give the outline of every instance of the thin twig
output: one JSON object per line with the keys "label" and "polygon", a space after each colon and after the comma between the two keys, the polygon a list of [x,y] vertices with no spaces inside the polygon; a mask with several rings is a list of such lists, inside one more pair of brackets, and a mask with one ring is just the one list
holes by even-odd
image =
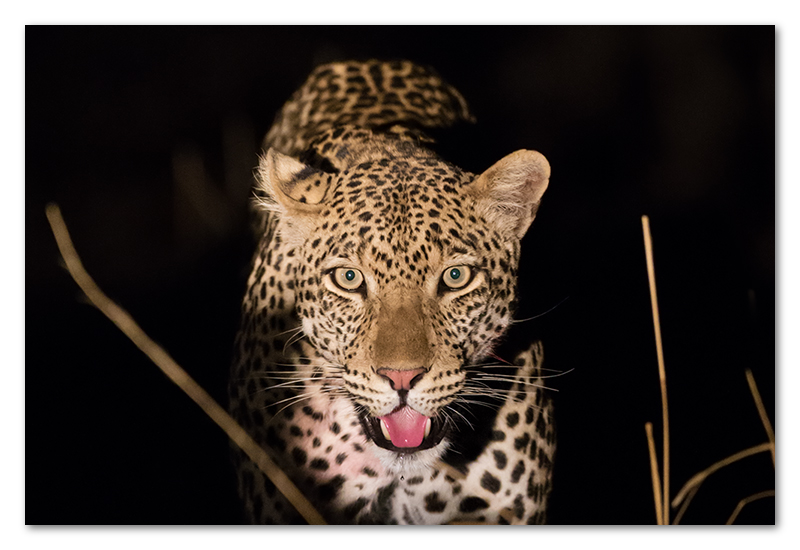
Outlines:
{"label": "thin twig", "polygon": [[662,525],[669,525],[669,431],[666,378],[657,299],[651,236],[648,216],[642,216],[642,220],[647,267],[649,283],[658,362],[661,391],[663,431],[663,512]]}
{"label": "thin twig", "polygon": [[511,524],[514,522],[515,514],[511,508],[507,507],[501,510],[498,515],[508,523]]}
{"label": "thin twig", "polygon": [[322,517],[288,477],[272,460],[267,454],[227,412],[169,356],[167,352],[146,335],[130,315],[105,295],[86,271],[73,245],[58,206],[51,203],[46,206],[46,213],[63,259],[70,274],[83,291],[90,302],[94,305],[107,317],[174,382],[218,424],[226,433],[258,466],[305,519],[309,524],[324,525],[326,521]]}
{"label": "thin twig", "polygon": [[662,509],[662,499],[660,481],[658,474],[658,467],[655,446],[652,429],[652,423],[648,422],[645,425],[649,451],[651,470],[651,474],[657,521],[657,525],[663,525],[663,521],[664,517]]}
{"label": "thin twig", "polygon": [[771,443],[765,443],[749,448],[734,454],[711,465],[711,466],[692,477],[682,488],[672,502],[672,507],[677,507],[693,487],[698,486],[709,476],[721,468],[742,459],[752,455],[767,451],[771,449]]}
{"label": "thin twig", "polygon": [[673,521],[672,525],[678,525],[686,511],[690,503],[698,491],[700,486],[701,485],[697,485],[691,489],[683,503],[680,508]]}
{"label": "thin twig", "polygon": [[[689,504],[705,479],[717,470],[727,465],[757,453],[768,450],[772,453],[773,467],[775,463],[775,447],[774,434],[751,371],[748,368],[745,372],[752,395],[770,442],[744,450],[718,462],[696,475],[686,483],[671,504],[674,509],[683,499],[681,507],[673,523],[678,524]],[[732,523],[740,511],[742,507],[756,498],[749,497],[740,502],[730,519],[728,520],[728,524]],[[770,493],[774,495],[774,491],[766,491],[757,494],[757,498],[762,498]]]}
{"label": "thin twig", "polygon": [[732,514],[727,521],[725,525],[732,525],[735,520],[738,516],[744,506],[756,500],[775,496],[775,490],[767,490],[755,494],[745,498],[740,501],[737,505]]}
{"label": "thin twig", "polygon": [[772,455],[773,467],[775,466],[775,438],[773,429],[768,417],[759,392],[756,385],[754,378],[750,369],[746,369],[745,374],[758,411],[768,437],[771,447],[770,451]]}
{"label": "thin twig", "polygon": [[466,479],[467,476],[462,472],[456,468],[448,464],[441,460],[439,460],[436,465],[440,470],[442,470],[445,474],[458,481],[462,481]]}

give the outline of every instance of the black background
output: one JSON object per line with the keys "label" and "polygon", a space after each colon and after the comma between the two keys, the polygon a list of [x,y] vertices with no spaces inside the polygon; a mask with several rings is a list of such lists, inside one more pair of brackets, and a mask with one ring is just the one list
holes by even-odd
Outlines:
{"label": "black background", "polygon": [[[670,405],[672,497],[693,474],[733,453],[766,440],[743,371],[752,369],[773,424],[775,405],[775,27],[368,27],[26,27],[25,381],[26,524],[227,524],[241,522],[225,435],[103,316],[87,303],[62,267],[43,210],[48,201],[58,202],[86,267],[101,287],[221,403],[251,247],[245,216],[250,176],[261,139],[277,110],[317,63],[346,58],[406,58],[434,67],[468,99],[478,123],[449,133],[441,151],[448,160],[477,174],[513,150],[528,148],[544,152],[552,166],[551,185],[523,246],[521,319],[549,312],[521,325],[544,337],[548,367],[569,372],[555,379],[559,442],[550,520],[559,524],[647,524],[655,522],[644,422],[653,421],[660,450],[660,394],[640,217],[651,217]],[[774,468],[764,452],[711,476],[696,496],[682,523],[723,524],[741,498],[775,486]],[[769,498],[745,507],[741,523],[775,523],[775,501]]]}

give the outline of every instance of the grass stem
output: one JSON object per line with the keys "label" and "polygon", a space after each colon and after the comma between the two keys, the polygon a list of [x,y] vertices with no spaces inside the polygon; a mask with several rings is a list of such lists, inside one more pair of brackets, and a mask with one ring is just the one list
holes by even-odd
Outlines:
{"label": "grass stem", "polygon": [[669,426],[666,378],[658,306],[654,268],[652,241],[648,216],[644,215],[642,221],[647,267],[654,327],[661,393],[663,434],[663,510],[662,525],[669,525]]}

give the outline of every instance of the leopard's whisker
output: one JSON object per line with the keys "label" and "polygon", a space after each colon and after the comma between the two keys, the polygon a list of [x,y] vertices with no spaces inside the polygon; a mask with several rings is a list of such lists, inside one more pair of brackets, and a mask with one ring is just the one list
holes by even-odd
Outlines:
{"label": "leopard's whisker", "polygon": [[301,394],[295,395],[273,403],[266,406],[271,407],[276,406],[289,401],[300,401],[308,399],[322,392],[320,389],[315,389]]}
{"label": "leopard's whisker", "polygon": [[287,404],[272,415],[270,419],[265,423],[265,426],[269,426],[275,418],[277,418],[283,411],[301,401],[304,399],[309,399],[314,396],[309,396],[294,402]]}
{"label": "leopard's whisker", "polygon": [[295,333],[300,332],[303,330],[302,326],[297,326],[299,327],[294,328],[275,334],[276,337],[291,333]]}
{"label": "leopard's whisker", "polygon": [[531,387],[535,387],[547,390],[558,391],[558,389],[549,387],[544,385],[526,381],[516,378],[512,377],[506,378],[496,375],[485,375],[481,377],[481,381],[485,380],[485,381],[508,382],[515,384],[527,386]]}
{"label": "leopard's whisker", "polygon": [[519,324],[533,320],[544,316],[550,313],[562,305],[566,301],[570,298],[568,295],[555,305],[541,313],[535,315],[524,319],[512,319],[510,323],[512,324]]}
{"label": "leopard's whisker", "polygon": [[[442,410],[445,415],[451,414],[457,414],[470,428],[474,430],[474,427],[470,421],[466,417],[464,414],[454,408]],[[454,421],[453,423],[455,426],[456,424]]]}
{"label": "leopard's whisker", "polygon": [[[490,403],[483,401],[475,399],[468,399],[463,396],[459,396],[457,400],[452,403],[456,404],[457,403],[461,405],[470,405],[468,406],[477,405],[482,406],[496,410],[502,407],[502,403]],[[484,397],[495,398],[497,397],[492,395],[484,394],[465,394],[471,397]],[[501,398],[497,398],[499,400]]]}
{"label": "leopard's whisker", "polygon": [[298,342],[307,336],[303,331],[301,326],[299,331],[295,332],[284,345],[283,350],[284,355],[287,348]]}
{"label": "leopard's whisker", "polygon": [[310,379],[292,380],[276,384],[273,384],[263,388],[259,389],[251,395],[253,395],[262,392],[264,392],[279,388],[294,388],[305,389],[308,387],[306,382],[312,381],[320,381],[320,379],[312,379],[308,378]]}
{"label": "leopard's whisker", "polygon": [[[468,367],[468,368],[477,370],[471,370],[468,372],[468,376],[474,374],[479,374],[482,369],[503,369],[507,370],[517,368],[512,366],[499,364],[497,365],[491,364],[489,365],[473,365]],[[556,373],[554,374],[537,374],[537,378],[551,378],[565,375],[575,370],[575,368],[571,368],[567,370],[551,369],[541,367],[537,367],[537,371],[542,371]]]}
{"label": "leopard's whisker", "polygon": [[524,394],[528,393],[524,390],[518,389],[519,390],[507,389],[495,389],[471,388],[464,391],[463,395],[491,397],[500,400],[510,397],[514,397],[515,401],[520,401],[516,398],[520,393]]}

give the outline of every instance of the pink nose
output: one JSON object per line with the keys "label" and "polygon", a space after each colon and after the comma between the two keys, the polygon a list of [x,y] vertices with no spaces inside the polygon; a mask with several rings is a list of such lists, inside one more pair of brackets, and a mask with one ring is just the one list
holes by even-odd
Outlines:
{"label": "pink nose", "polygon": [[404,390],[408,390],[412,388],[425,372],[425,369],[420,368],[409,370],[397,370],[385,368],[381,368],[376,371],[379,375],[389,380],[393,389],[397,391]]}

